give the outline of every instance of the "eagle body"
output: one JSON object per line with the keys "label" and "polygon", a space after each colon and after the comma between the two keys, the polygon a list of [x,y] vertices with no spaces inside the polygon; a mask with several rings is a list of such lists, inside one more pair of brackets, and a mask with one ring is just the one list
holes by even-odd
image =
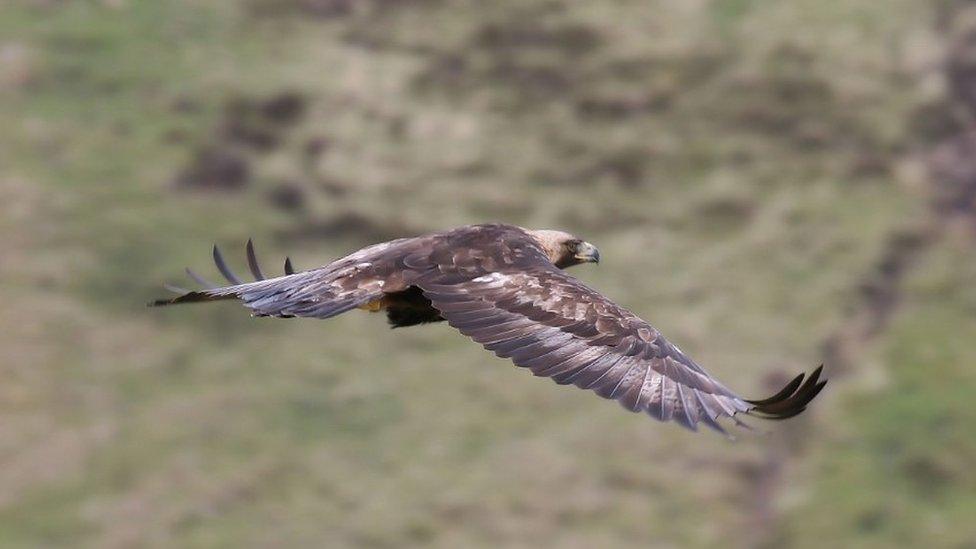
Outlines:
{"label": "eagle body", "polygon": [[744,414],[770,419],[782,419],[801,413],[827,382],[819,380],[819,368],[804,382],[802,373],[776,395],[762,400],[743,400],[674,346],[651,325],[568,274],[564,269],[582,263],[599,262],[599,253],[594,245],[561,231],[528,229],[508,224],[480,224],[372,245],[318,268],[295,273],[287,259],[284,277],[264,278],[249,241],[247,248],[248,266],[257,281],[245,283],[230,270],[216,246],[213,261],[231,285],[215,286],[187,268],[187,273],[206,289],[191,291],[176,289],[179,297],[155,301],[152,305],[238,299],[257,316],[329,318],[353,309],[384,311],[392,328],[444,321],[497,355],[559,384],[572,384],[618,402],[632,412],[643,412],[661,421],[673,420],[694,431],[700,423],[725,433],[718,420]]}
{"label": "eagle body", "polygon": [[391,327],[396,328],[435,322],[440,322],[445,320],[438,310],[434,308],[430,300],[423,295],[423,291],[418,287],[412,286],[405,290],[391,294],[381,300],[378,310],[385,309],[388,321]]}

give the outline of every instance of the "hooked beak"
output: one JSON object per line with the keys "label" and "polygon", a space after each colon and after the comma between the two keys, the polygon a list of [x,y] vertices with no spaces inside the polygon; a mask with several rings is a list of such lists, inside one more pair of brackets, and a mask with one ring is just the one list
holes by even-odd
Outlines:
{"label": "hooked beak", "polygon": [[578,246],[574,258],[582,262],[588,262],[599,263],[600,259],[599,250],[593,245],[587,242],[583,242]]}

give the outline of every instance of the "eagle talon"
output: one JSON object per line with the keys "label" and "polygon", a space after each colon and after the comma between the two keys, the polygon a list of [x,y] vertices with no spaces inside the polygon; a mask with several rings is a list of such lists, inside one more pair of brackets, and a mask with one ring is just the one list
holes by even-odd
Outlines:
{"label": "eagle talon", "polygon": [[377,312],[381,311],[384,307],[384,299],[380,298],[369,302],[365,304],[358,307],[359,309],[364,310],[370,312]]}

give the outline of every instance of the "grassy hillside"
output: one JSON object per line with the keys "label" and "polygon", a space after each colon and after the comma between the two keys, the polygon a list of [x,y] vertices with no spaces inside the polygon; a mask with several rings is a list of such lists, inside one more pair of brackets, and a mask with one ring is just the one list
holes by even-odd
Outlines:
{"label": "grassy hillside", "polygon": [[[968,39],[974,15],[962,2],[705,0],[692,2],[367,0],[91,1],[14,0],[0,15],[0,383],[0,546],[68,546],[642,547],[925,546],[960,547],[975,545],[974,507],[976,344],[975,170],[969,168]],[[649,320],[707,368],[746,395],[762,395],[787,376],[824,362],[833,382],[807,415],[732,442],[626,413],[608,401],[531,377],[442,326],[390,331],[378,315],[355,313],[326,322],[253,319],[233,304],[150,311],[143,306],[189,264],[208,274],[209,245],[219,242],[243,270],[243,242],[253,236],[267,271],[287,253],[302,269],[381,239],[488,220],[571,230],[601,247],[602,265],[575,269],[575,274]]]}

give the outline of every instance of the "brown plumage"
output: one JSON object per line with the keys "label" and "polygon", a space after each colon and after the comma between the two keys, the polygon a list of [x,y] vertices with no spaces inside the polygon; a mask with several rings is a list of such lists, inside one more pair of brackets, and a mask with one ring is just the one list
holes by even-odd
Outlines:
{"label": "brown plumage", "polygon": [[632,412],[644,412],[661,421],[673,420],[694,431],[700,423],[725,433],[718,420],[741,413],[767,419],[784,419],[799,414],[824,386],[818,367],[805,382],[801,373],[777,394],[762,400],[744,400],[714,378],[646,322],[563,271],[565,267],[600,260],[595,246],[561,231],[535,231],[505,224],[484,224],[375,244],[319,268],[297,272],[286,259],[284,276],[265,280],[249,240],[246,248],[247,262],[256,282],[242,283],[214,246],[213,255],[218,269],[232,285],[218,288],[187,268],[188,275],[205,288],[194,292],[172,287],[179,297],[154,301],[154,306],[238,298],[258,316],[329,318],[355,308],[384,312],[393,328],[443,320],[486,348],[539,376],[551,377],[557,384],[572,384],[618,402]]}

